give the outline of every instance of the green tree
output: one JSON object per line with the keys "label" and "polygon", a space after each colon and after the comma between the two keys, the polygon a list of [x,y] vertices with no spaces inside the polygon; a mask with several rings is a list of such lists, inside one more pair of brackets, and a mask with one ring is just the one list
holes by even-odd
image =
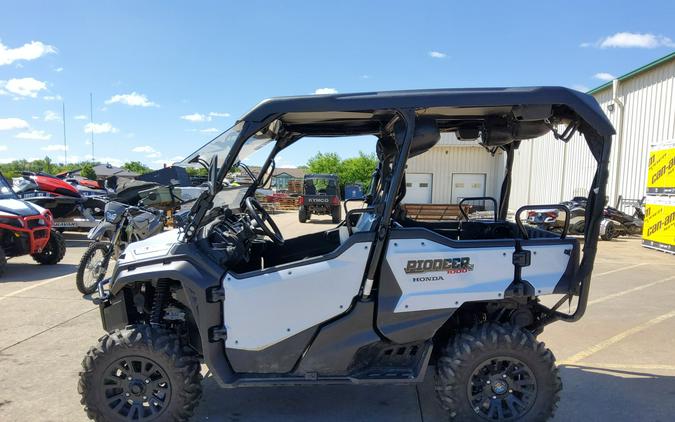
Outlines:
{"label": "green tree", "polygon": [[362,152],[359,152],[359,156],[342,160],[338,174],[343,185],[358,183],[362,184],[365,190],[368,189],[371,181],[372,175],[376,168],[378,163],[378,160],[375,154],[366,154]]}
{"label": "green tree", "polygon": [[345,159],[341,159],[337,153],[323,153],[319,152],[308,160],[306,168],[306,173],[331,174],[335,174],[339,175],[341,188],[348,184],[352,184],[359,183],[363,185],[368,190],[372,175],[378,165],[378,160],[375,154],[366,154],[359,151],[359,156]]}
{"label": "green tree", "polygon": [[317,154],[309,159],[307,163],[307,168],[309,173],[326,174],[339,174],[341,162],[342,161],[338,154],[334,153],[325,153],[318,152]]}
{"label": "green tree", "polygon": [[97,176],[95,172],[91,163],[87,163],[83,164],[80,171],[80,175],[85,178],[93,180],[96,180]]}
{"label": "green tree", "polygon": [[143,164],[139,161],[133,161],[122,164],[122,168],[123,168],[131,172],[142,174],[148,173],[152,171],[151,169]]}

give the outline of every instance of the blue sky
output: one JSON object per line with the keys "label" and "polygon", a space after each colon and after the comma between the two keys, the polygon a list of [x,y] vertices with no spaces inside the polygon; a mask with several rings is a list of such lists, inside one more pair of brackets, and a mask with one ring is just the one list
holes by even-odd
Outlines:
{"label": "blue sky", "polygon": [[[606,79],[626,73],[675,50],[675,1],[555,2],[344,1],[336,2],[299,1],[195,2],[123,1],[111,2],[3,2],[0,18],[0,161],[48,156],[63,162],[61,108],[65,102],[69,161],[90,158],[89,131],[94,131],[95,159],[117,163],[137,159],[155,168],[187,155],[235,122],[237,118],[265,97],[335,91],[343,92],[446,87],[562,85],[583,90],[602,84]],[[317,151],[335,151],[345,157],[372,150],[372,143],[357,139],[345,142],[326,140],[311,144],[301,142],[283,153],[279,165],[301,165]],[[94,125],[89,125],[89,92],[93,93]]]}

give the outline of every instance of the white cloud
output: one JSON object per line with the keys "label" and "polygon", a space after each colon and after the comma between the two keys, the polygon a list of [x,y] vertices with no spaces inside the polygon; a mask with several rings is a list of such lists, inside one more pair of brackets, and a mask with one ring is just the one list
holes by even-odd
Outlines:
{"label": "white cloud", "polygon": [[35,98],[39,92],[47,88],[46,84],[43,82],[30,77],[26,78],[16,79],[11,79],[7,81],[0,81],[0,87],[2,87],[8,92],[17,95]]}
{"label": "white cloud", "polygon": [[364,79],[370,79],[371,77],[371,76],[367,74],[365,74],[361,75],[361,78]]}
{"label": "white cloud", "polygon": [[209,112],[208,116],[209,115],[211,117],[230,117],[230,113],[224,112]]}
{"label": "white cloud", "polygon": [[25,120],[18,118],[0,118],[0,130],[6,130],[19,129],[28,128],[29,124]]}
{"label": "white cloud", "polygon": [[0,164],[5,164],[10,163],[17,160],[16,158],[12,157],[0,157]]}
{"label": "white cloud", "polygon": [[85,133],[103,134],[106,133],[117,133],[118,129],[114,127],[109,123],[105,122],[106,123],[89,123],[85,125],[84,130]]}
{"label": "white cloud", "polygon": [[5,145],[0,145],[0,151],[7,151],[8,149],[9,148]]}
{"label": "white cloud", "polygon": [[594,75],[594,78],[598,79],[602,81],[610,81],[616,78],[615,77],[615,76],[609,73],[605,72],[599,72]]}
{"label": "white cloud", "polygon": [[194,114],[184,115],[180,116],[181,119],[186,120],[192,122],[201,122],[210,121],[209,117],[205,115],[197,113],[192,113]]}
{"label": "white cloud", "polygon": [[48,110],[44,112],[44,121],[59,121],[61,120],[59,115],[55,112],[50,110]]}
{"label": "white cloud", "polygon": [[14,137],[18,139],[35,140],[49,140],[52,135],[42,130],[37,130],[33,129],[27,131],[19,133]]}
{"label": "white cloud", "polygon": [[573,84],[571,88],[578,91],[583,92],[587,92],[591,89],[590,88],[584,85],[580,84]]}
{"label": "white cloud", "polygon": [[162,154],[159,152],[155,152],[148,154],[147,157],[150,158],[157,158],[161,156]]}
{"label": "white cloud", "polygon": [[132,152],[143,153],[152,153],[156,151],[155,149],[150,146],[137,146],[132,149]]}
{"label": "white cloud", "polygon": [[44,96],[43,99],[47,101],[61,101],[62,99],[63,98],[59,95],[54,95],[50,96]]}
{"label": "white cloud", "polygon": [[45,44],[39,41],[32,41],[20,47],[14,48],[9,48],[0,42],[0,65],[4,65],[11,64],[18,60],[23,60],[27,61],[36,59],[47,54],[56,53],[57,50],[53,46]]}
{"label": "white cloud", "polygon": [[59,67],[53,70],[56,72],[61,72],[65,69],[63,67]]}
{"label": "white cloud", "polygon": [[675,47],[675,42],[670,38],[666,36],[649,33],[619,32],[603,38],[593,43],[587,42],[582,43],[581,47],[614,48],[647,48],[651,49],[661,47],[667,47],[671,48]]}
{"label": "white cloud", "polygon": [[78,115],[74,116],[74,119],[77,120],[86,120],[87,118],[87,116],[85,115]]}
{"label": "white cloud", "polygon": [[430,57],[440,59],[446,58],[447,56],[447,54],[443,52],[437,51],[431,51],[428,53]]}
{"label": "white cloud", "polygon": [[334,88],[319,88],[314,91],[315,96],[316,95],[336,94],[339,92]]}
{"label": "white cloud", "polygon": [[214,133],[219,132],[219,129],[215,128],[211,127],[213,128],[209,128],[201,129],[200,132],[205,133]]}
{"label": "white cloud", "polygon": [[143,94],[133,92],[129,94],[120,94],[112,96],[111,98],[105,101],[105,104],[113,104],[117,103],[124,104],[131,106],[150,107],[158,107],[158,104],[151,101]]}
{"label": "white cloud", "polygon": [[67,147],[63,145],[59,144],[51,144],[41,148],[41,150],[51,152],[59,151],[63,151],[67,150]]}

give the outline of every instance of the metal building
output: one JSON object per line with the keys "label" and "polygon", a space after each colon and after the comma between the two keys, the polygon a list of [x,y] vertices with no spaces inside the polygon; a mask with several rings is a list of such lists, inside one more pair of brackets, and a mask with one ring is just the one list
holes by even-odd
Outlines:
{"label": "metal building", "polygon": [[[650,145],[675,140],[675,52],[590,91],[613,123],[617,133],[614,138],[608,187],[609,203],[614,204],[619,196],[626,198],[641,198],[645,195],[647,171]],[[444,134],[439,144],[426,153],[409,161],[407,185],[409,192],[405,200],[410,203],[457,203],[457,198],[472,196],[489,196],[498,197],[505,157],[502,153],[493,157],[476,144],[468,145]],[[522,142],[515,156],[510,208],[515,209],[524,204],[556,203],[580,195],[586,195],[595,169],[594,162],[582,138],[577,135],[566,144],[549,135],[545,137],[549,142]]]}

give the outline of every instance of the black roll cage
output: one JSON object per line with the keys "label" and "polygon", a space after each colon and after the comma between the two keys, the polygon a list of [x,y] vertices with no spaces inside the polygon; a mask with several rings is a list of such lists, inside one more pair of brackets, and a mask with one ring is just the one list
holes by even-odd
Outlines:
{"label": "black roll cage", "polygon": [[[589,192],[585,218],[588,223],[584,238],[583,255],[572,290],[567,293],[553,307],[537,306],[544,316],[536,325],[543,326],[559,320],[569,322],[578,321],[586,311],[592,275],[604,205],[600,198],[604,198],[609,173],[608,169],[611,146],[611,135],[600,135],[591,125],[580,119],[574,121],[575,127],[583,136],[597,164],[596,171]],[[391,219],[398,194],[405,177],[405,164],[408,158],[415,129],[416,108],[395,109],[395,117],[386,125],[393,131],[394,123],[401,121],[405,128],[402,139],[396,139],[397,152],[392,160],[391,174],[383,179],[381,173],[379,181],[385,194],[383,199],[370,206],[378,217],[375,224],[376,234],[367,273],[360,293],[365,300],[369,297],[380,264],[384,255],[386,242],[391,228]],[[277,113],[260,122],[246,121],[226,161],[219,170],[218,181],[222,181],[228,170],[234,163],[239,151],[248,138],[281,117],[284,113]],[[505,176],[501,188],[497,217],[505,221],[509,204],[514,152],[519,146],[520,141],[515,141],[505,145],[499,146],[506,154]],[[257,179],[248,189],[244,198],[253,195],[257,186],[261,183],[275,156],[282,150],[304,136],[295,134],[291,135],[280,133],[275,139],[276,141],[270,154],[261,168]],[[558,311],[559,306],[574,296],[579,296],[575,311],[570,314]]]}

